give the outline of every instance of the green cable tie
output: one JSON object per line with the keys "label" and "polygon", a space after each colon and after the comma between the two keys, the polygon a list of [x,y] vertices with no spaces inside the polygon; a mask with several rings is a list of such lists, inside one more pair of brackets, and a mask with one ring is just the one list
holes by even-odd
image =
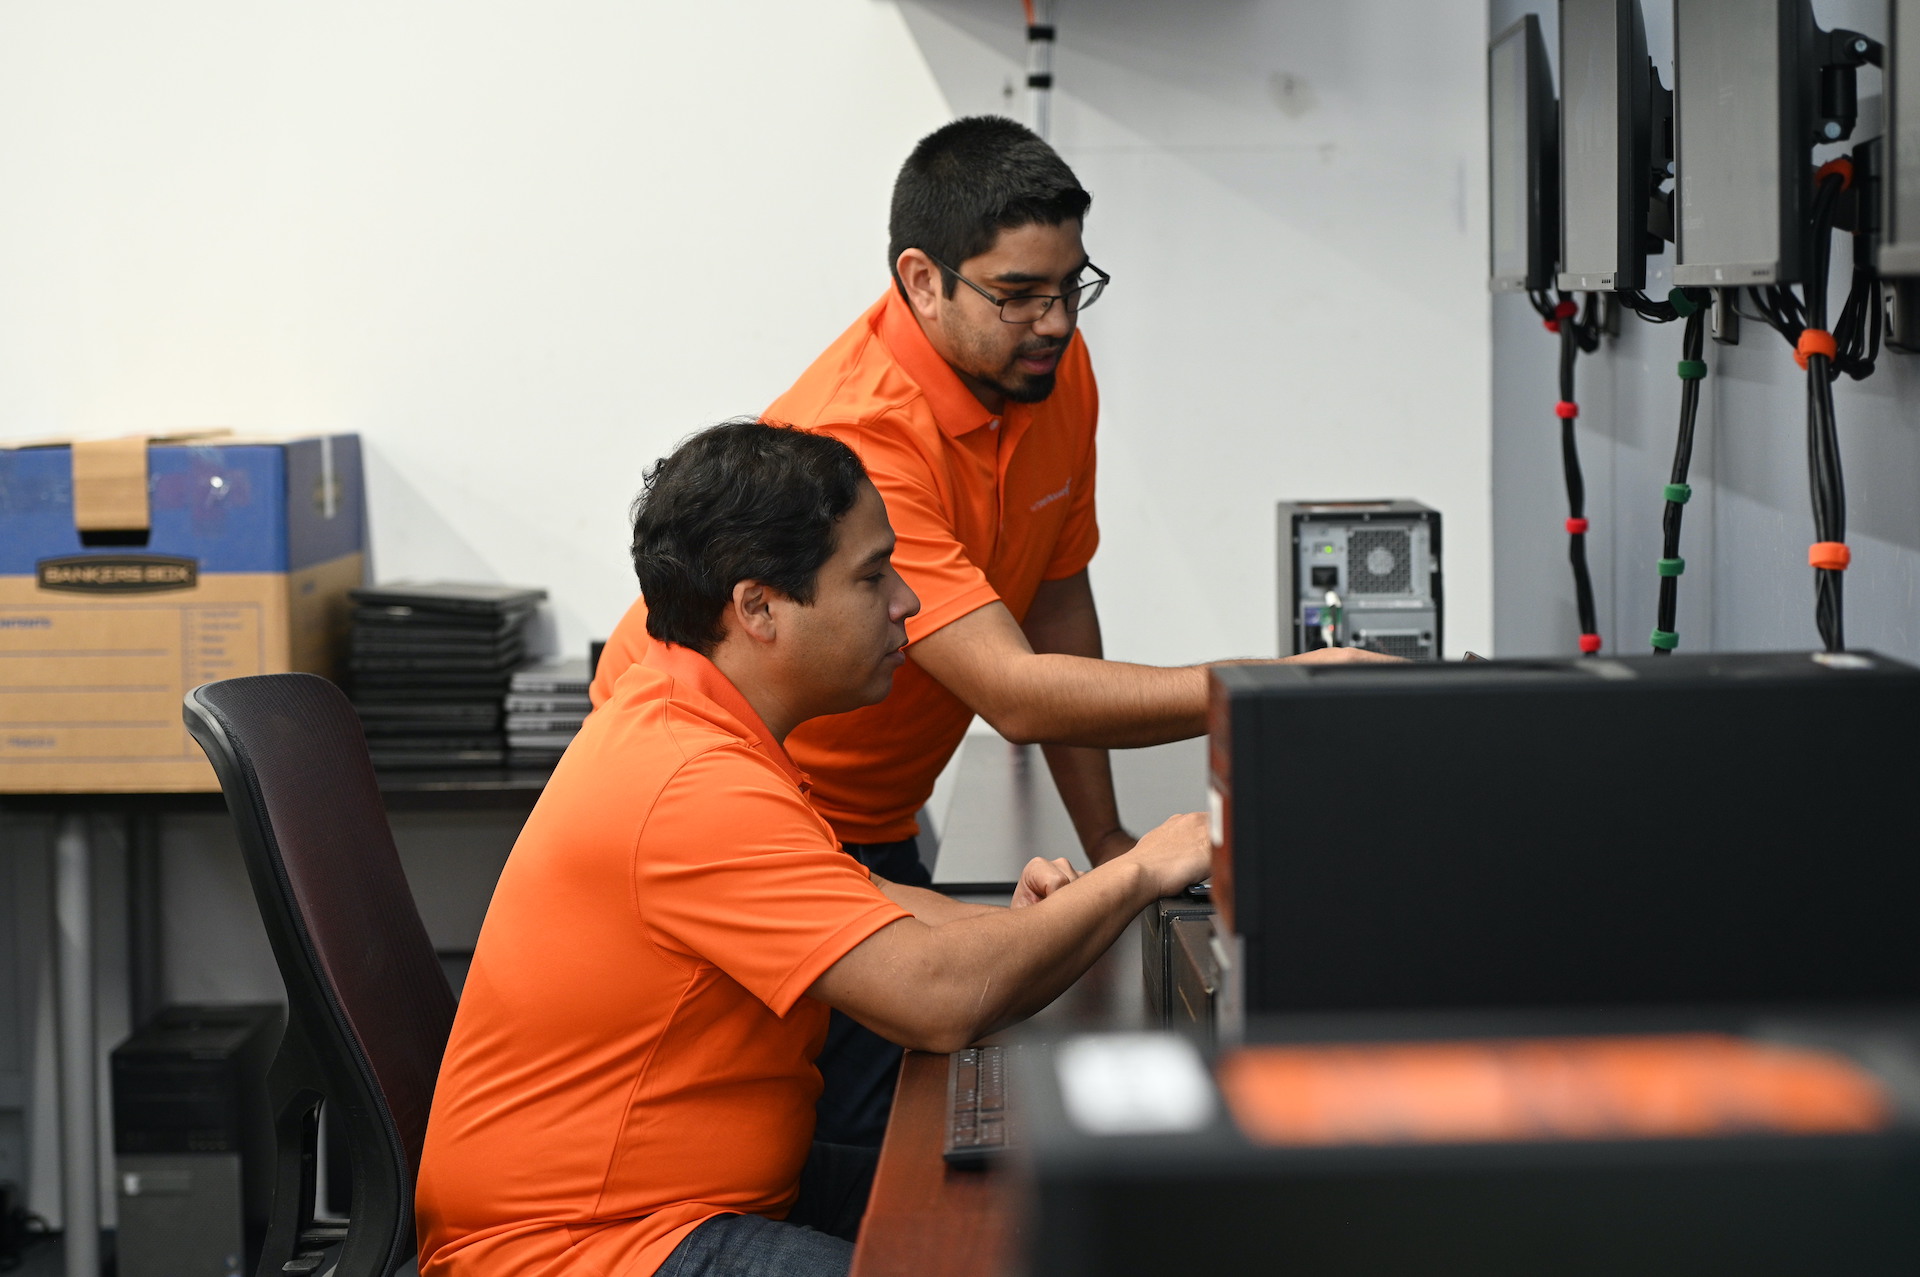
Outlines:
{"label": "green cable tie", "polygon": [[1670,651],[1678,647],[1679,637],[1677,632],[1663,630],[1656,628],[1651,633],[1650,641],[1652,646],[1657,649]]}
{"label": "green cable tie", "polygon": [[1692,493],[1690,485],[1683,483],[1669,483],[1663,487],[1663,500],[1684,505],[1689,501]]}
{"label": "green cable tie", "polygon": [[1683,574],[1685,569],[1685,559],[1676,557],[1674,558],[1662,558],[1657,561],[1658,574],[1663,577],[1677,577]]}
{"label": "green cable tie", "polygon": [[1679,361],[1677,366],[1678,376],[1684,380],[1696,380],[1703,379],[1707,374],[1707,364],[1702,360],[1684,359]]}
{"label": "green cable tie", "polygon": [[1670,289],[1667,301],[1682,318],[1690,316],[1699,310],[1700,306],[1686,295],[1685,289],[1678,287]]}

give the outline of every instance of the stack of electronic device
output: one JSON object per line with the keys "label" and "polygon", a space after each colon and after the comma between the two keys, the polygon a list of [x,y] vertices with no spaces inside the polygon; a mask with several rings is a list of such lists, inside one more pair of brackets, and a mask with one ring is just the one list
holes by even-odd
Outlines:
{"label": "stack of electronic device", "polygon": [[400,584],[355,590],[347,689],[363,722],[375,767],[385,769],[502,766],[508,746],[502,726],[502,700],[514,671],[526,664],[526,629],[546,591],[512,586],[437,582]]}
{"label": "stack of electronic device", "polygon": [[588,661],[581,657],[529,665],[512,673],[504,705],[509,761],[516,766],[551,766],[557,762],[581,726],[591,707],[588,692],[591,675]]}

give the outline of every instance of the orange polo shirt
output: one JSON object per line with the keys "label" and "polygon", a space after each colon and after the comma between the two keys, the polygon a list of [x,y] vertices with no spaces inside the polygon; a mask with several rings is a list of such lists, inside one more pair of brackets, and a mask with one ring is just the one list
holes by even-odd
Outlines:
{"label": "orange polo shirt", "polygon": [[820,974],[873,933],[908,914],[880,893],[806,800],[807,781],[736,689],[710,662],[687,648],[656,644],[616,685],[563,758],[510,855],[485,920],[436,1089],[416,1196],[423,1277],[652,1273],[695,1226],[718,1213],[785,1215],[811,1141],[820,1077],[812,1062],[823,1042],[830,1009],[805,994]]}
{"label": "orange polo shirt", "polygon": [[[898,542],[892,562],[921,600],[922,611],[907,623],[910,643],[997,599],[1022,621],[1041,581],[1070,577],[1086,568],[1098,544],[1094,497],[1097,391],[1084,340],[1077,332],[1057,367],[1055,391],[1039,405],[1009,404],[998,418],[984,408],[929,343],[907,304],[891,287],[764,414],[766,419],[818,431],[843,440],[860,456],[886,505]],[[971,721],[972,711],[911,660],[911,648],[889,696],[878,705],[802,724],[786,740],[791,755],[814,778],[813,801],[843,841],[888,843],[917,833],[915,817]],[[623,671],[655,642],[646,634],[644,602],[635,602],[606,645],[592,690],[595,705],[602,703]]]}

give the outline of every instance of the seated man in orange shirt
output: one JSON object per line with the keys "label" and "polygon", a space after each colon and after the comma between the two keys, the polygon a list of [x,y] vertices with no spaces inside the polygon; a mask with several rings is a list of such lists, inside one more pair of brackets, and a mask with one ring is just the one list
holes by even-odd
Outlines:
{"label": "seated man in orange shirt", "polygon": [[504,1277],[508,1274],[830,1275],[846,1272],[876,1153],[811,1142],[820,1077],[814,1066],[833,1007],[901,1046],[948,1052],[1039,1010],[1082,974],[1147,903],[1204,875],[1209,852],[1204,816],[1178,816],[1084,877],[1044,860],[1029,864],[1013,909],[966,905],[871,874],[842,850],[782,742],[803,722],[877,703],[890,691],[919,601],[889,562],[896,542],[882,501],[853,451],[828,436],[737,421],[698,434],[652,470],[635,514],[633,551],[654,644],[622,675],[565,756],[526,825],[493,895],[438,1081],[416,1194],[423,1277]]}
{"label": "seated man in orange shirt", "polygon": [[[813,721],[796,730],[788,749],[815,780],[812,800],[854,857],[893,881],[931,885],[918,856],[916,817],[976,713],[1011,742],[1038,742],[1090,862],[1096,866],[1134,844],[1118,813],[1106,750],[1186,739],[1206,731],[1206,667],[1159,668],[1106,660],[1087,569],[1099,540],[1095,511],[1095,440],[1099,397],[1078,314],[1101,296],[1109,277],[1091,262],[1081,234],[1091,198],[1059,155],[1031,130],[1003,117],[976,117],[955,121],[924,138],[902,166],[893,191],[888,255],[892,284],[766,411],[765,417],[842,439],[861,457],[900,536],[894,562],[923,605],[908,625],[908,661],[886,701],[852,713]],[[837,1016],[822,1067],[821,1130],[838,1142],[878,1144],[890,1103],[899,1053]],[[597,704],[650,645],[645,602],[639,602],[610,636],[592,691]],[[1338,648],[1307,659],[1372,657]]]}

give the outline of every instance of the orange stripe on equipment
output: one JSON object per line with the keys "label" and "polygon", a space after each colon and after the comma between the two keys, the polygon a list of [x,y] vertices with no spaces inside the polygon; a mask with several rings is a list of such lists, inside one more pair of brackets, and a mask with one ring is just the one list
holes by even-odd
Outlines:
{"label": "orange stripe on equipment", "polygon": [[1842,542],[1816,542],[1809,549],[1809,563],[1813,568],[1838,571],[1844,570],[1850,565],[1850,549]]}
{"label": "orange stripe on equipment", "polygon": [[1795,361],[1801,369],[1807,368],[1809,356],[1819,354],[1832,361],[1837,355],[1837,343],[1831,332],[1809,328],[1802,331],[1796,346]]}

